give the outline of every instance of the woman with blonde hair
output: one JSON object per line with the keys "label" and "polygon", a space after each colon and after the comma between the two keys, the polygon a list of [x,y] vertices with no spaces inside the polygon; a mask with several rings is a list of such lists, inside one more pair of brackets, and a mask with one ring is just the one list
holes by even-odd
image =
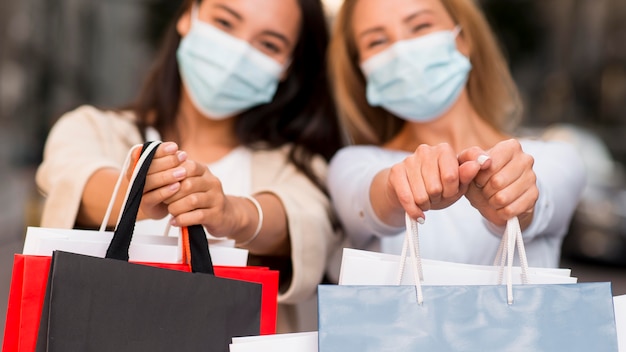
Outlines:
{"label": "woman with blonde hair", "polygon": [[495,256],[505,222],[515,216],[519,217],[531,266],[558,266],[561,244],[584,184],[583,165],[572,147],[560,143],[514,138],[508,133],[520,116],[521,110],[518,93],[496,41],[481,11],[472,0],[346,0],[336,20],[329,53],[329,67],[340,117],[354,145],[344,148],[331,161],[328,182],[333,202],[347,233],[355,247],[399,254],[402,245],[405,213],[420,223],[420,245],[425,258],[489,265]]}

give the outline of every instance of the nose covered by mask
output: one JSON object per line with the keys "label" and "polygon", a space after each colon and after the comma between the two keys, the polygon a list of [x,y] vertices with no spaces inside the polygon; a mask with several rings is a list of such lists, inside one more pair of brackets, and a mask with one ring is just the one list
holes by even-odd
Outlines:
{"label": "nose covered by mask", "polygon": [[369,105],[382,107],[399,117],[408,121],[423,122],[432,121],[450,109],[461,93],[467,81],[471,65],[468,59],[457,50],[455,39],[460,27],[452,31],[440,31],[416,38],[397,42],[387,49],[362,63],[361,68],[367,80],[366,94]]}
{"label": "nose covered by mask", "polygon": [[270,102],[275,94],[279,81],[284,69],[283,65],[262,53],[245,41],[232,36],[209,24],[201,21],[197,18],[197,10],[194,6],[192,13],[192,22],[190,30],[182,40],[177,51],[177,58],[181,77],[192,102],[198,110],[208,117],[216,120],[228,118],[257,105]]}

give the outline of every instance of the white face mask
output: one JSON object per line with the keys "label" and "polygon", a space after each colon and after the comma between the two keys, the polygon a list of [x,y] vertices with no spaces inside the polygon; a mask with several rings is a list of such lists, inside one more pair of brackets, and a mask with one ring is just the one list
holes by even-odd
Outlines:
{"label": "white face mask", "polygon": [[373,106],[380,106],[406,121],[427,122],[435,119],[447,111],[455,102],[465,86],[471,66],[470,61],[456,49],[455,37],[461,29],[457,27],[454,31],[440,31],[416,38],[397,42],[387,49],[365,61],[361,66],[362,71],[367,79],[366,93],[369,104]]}
{"label": "white face mask", "polygon": [[195,4],[192,10],[192,19],[191,28],[187,35],[181,40],[177,53],[177,59],[182,80],[193,103],[198,110],[208,117],[214,119],[223,119],[231,117],[252,107],[272,101],[284,69],[283,65],[254,48],[247,42],[232,36],[209,24],[201,21],[197,18],[197,9]]}

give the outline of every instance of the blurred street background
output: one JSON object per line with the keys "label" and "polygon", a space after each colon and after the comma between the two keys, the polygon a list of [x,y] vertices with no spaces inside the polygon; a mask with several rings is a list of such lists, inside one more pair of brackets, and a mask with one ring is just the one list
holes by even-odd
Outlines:
{"label": "blurred street background", "polygon": [[[626,0],[479,0],[500,40],[524,99],[525,111],[519,134],[567,140],[578,147],[587,165],[589,183],[564,244],[562,266],[571,268],[580,282],[612,281],[614,294],[626,294],[626,184],[623,167],[626,162]],[[122,106],[134,97],[148,68],[164,27],[170,20],[181,0],[0,0],[0,334],[3,333],[13,254],[21,252],[26,226],[38,225],[41,201],[34,182],[34,172],[41,159],[44,142],[50,127],[60,115],[85,103],[108,108]],[[342,0],[327,1],[330,23],[333,11]]]}

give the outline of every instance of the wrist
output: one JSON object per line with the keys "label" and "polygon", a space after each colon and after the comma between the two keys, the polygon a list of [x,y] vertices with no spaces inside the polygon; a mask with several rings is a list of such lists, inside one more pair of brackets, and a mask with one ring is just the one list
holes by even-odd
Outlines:
{"label": "wrist", "polygon": [[236,241],[236,246],[245,246],[253,242],[259,234],[262,226],[263,218],[263,212],[261,207],[257,200],[250,196],[240,196],[236,197],[231,197],[231,200],[237,204],[238,210],[237,212],[239,215],[233,227],[234,230],[230,233],[228,237]]}

